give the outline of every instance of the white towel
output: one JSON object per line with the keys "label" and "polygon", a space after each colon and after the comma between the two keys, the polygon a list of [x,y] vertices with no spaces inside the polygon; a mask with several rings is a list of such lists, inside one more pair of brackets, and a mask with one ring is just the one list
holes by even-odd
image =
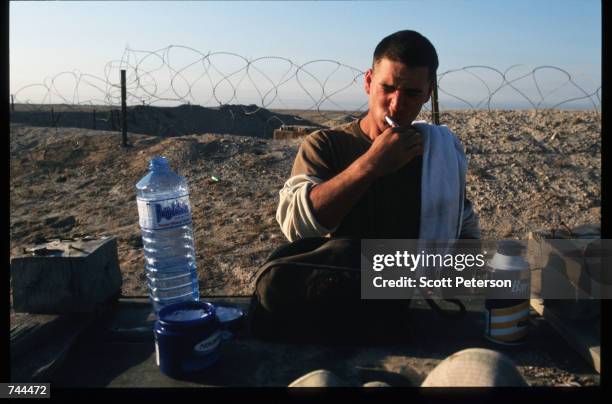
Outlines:
{"label": "white towel", "polygon": [[463,217],[465,194],[465,180],[467,169],[467,160],[462,146],[459,139],[444,125],[439,126],[428,124],[424,121],[415,121],[411,124],[423,135],[423,155],[421,189],[421,206],[419,238],[426,240],[459,239]]}

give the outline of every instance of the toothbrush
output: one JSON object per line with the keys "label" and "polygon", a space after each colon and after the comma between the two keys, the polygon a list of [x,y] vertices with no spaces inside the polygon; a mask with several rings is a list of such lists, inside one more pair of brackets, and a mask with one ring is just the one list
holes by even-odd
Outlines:
{"label": "toothbrush", "polygon": [[399,127],[399,125],[387,115],[385,115],[385,119],[388,124],[392,127]]}

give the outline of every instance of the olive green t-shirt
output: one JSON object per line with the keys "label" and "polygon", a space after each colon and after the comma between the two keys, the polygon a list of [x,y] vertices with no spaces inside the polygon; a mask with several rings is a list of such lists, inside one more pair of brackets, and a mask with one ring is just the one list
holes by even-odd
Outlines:
{"label": "olive green t-shirt", "polygon": [[[332,233],[333,237],[377,238],[410,238],[414,239],[419,238],[422,157],[419,156],[398,170],[375,181],[341,222],[336,231]],[[306,137],[298,151],[291,175],[308,174],[326,181],[343,171],[353,162],[368,150],[373,141],[359,127],[359,119],[353,122],[329,129],[316,131]]]}

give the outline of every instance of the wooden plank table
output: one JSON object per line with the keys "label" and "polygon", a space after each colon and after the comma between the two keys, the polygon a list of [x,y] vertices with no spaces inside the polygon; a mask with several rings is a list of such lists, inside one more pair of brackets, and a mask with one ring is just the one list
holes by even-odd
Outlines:
{"label": "wooden plank table", "polygon": [[[318,369],[328,369],[353,385],[375,380],[385,381],[394,386],[417,386],[440,361],[459,350],[476,347],[495,349],[508,355],[515,363],[528,382],[533,385],[559,385],[561,375],[569,375],[579,380],[588,380],[591,385],[599,385],[599,375],[577,354],[570,349],[566,343],[543,318],[532,312],[530,333],[527,344],[515,347],[497,345],[483,338],[484,320],[481,301],[466,304],[468,310],[466,316],[460,319],[445,319],[436,314],[422,301],[414,301],[411,314],[415,327],[404,343],[392,345],[338,346],[283,344],[267,342],[240,335],[223,345],[221,360],[207,371],[181,380],[171,378],[161,373],[156,364],[153,334],[154,317],[148,299],[121,299],[114,310],[96,321],[81,335],[52,379],[54,385],[60,387],[131,387],[284,386],[306,373]],[[249,298],[205,298],[206,301],[232,303],[244,308],[248,307]]]}

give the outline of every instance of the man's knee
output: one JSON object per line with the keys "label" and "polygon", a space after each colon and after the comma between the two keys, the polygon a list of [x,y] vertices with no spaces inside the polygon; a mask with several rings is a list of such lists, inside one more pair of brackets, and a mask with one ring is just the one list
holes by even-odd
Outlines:
{"label": "man's knee", "polygon": [[457,387],[461,386],[470,387],[515,386],[524,386],[528,385],[514,364],[508,357],[497,351],[479,348],[472,348],[460,351],[448,357],[432,370],[422,384],[423,387]]}

